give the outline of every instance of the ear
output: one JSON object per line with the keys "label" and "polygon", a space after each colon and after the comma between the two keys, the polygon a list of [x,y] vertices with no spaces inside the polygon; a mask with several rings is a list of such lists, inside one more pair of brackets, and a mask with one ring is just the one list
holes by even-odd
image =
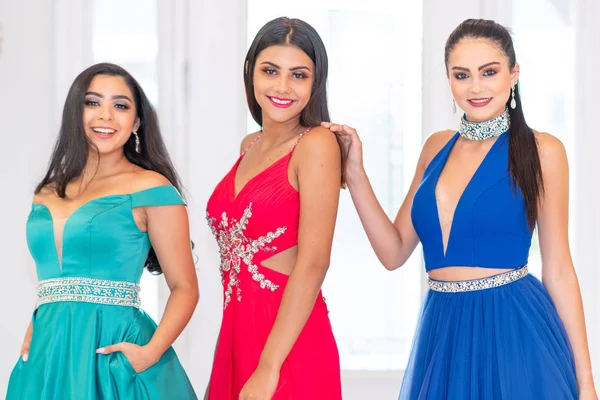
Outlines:
{"label": "ear", "polygon": [[515,85],[518,82],[520,74],[520,67],[519,63],[515,63],[515,67],[514,65],[512,72],[511,70],[511,87]]}
{"label": "ear", "polygon": [[140,125],[140,121],[139,117],[136,117],[136,119],[133,127],[133,131],[137,132],[138,128],[139,130]]}

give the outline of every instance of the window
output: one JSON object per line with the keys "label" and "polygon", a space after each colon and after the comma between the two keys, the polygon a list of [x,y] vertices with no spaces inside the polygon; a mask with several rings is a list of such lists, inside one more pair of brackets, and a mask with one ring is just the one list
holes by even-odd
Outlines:
{"label": "window", "polygon": [[[513,3],[513,26],[515,47],[517,59],[521,66],[520,83],[524,111],[528,124],[537,131],[548,132],[559,138],[565,146],[570,163],[571,187],[571,196],[575,193],[573,189],[574,167],[574,100],[575,72],[574,65],[575,39],[574,30],[570,20],[570,1],[531,0]],[[532,273],[541,278],[541,260],[538,239],[536,234],[531,248],[529,265]],[[571,242],[573,242],[574,227],[570,225]],[[571,197],[570,205],[576,204]],[[536,19],[530,16],[536,14]],[[571,218],[571,225],[575,219]]]}
{"label": "window", "polygon": [[[365,166],[379,200],[390,217],[394,218],[408,189],[414,173],[422,142],[421,125],[421,67],[422,5],[420,1],[399,0],[357,1],[309,0],[297,5],[259,0],[248,0],[248,39],[250,44],[259,29],[269,20],[283,15],[302,19],[312,25],[320,34],[328,51],[330,69],[329,73],[328,90],[331,117],[335,121],[346,123],[357,128],[363,142]],[[323,289],[340,352],[342,368],[346,370],[401,370],[406,366],[422,299],[422,265],[420,248],[404,267],[392,273],[383,268],[372,250],[347,191],[342,191],[330,267]],[[249,116],[249,130],[254,131],[257,127]]]}
{"label": "window", "polygon": [[[110,62],[121,66],[131,73],[141,86],[152,104],[157,105],[158,86],[157,77],[157,49],[158,45],[157,30],[157,2],[148,2],[144,0],[131,0],[126,2],[115,0],[94,0],[92,12],[93,30],[92,34],[93,62]],[[159,320],[158,291],[160,277],[153,276],[145,270],[141,279],[141,289],[142,307],[155,321]]]}

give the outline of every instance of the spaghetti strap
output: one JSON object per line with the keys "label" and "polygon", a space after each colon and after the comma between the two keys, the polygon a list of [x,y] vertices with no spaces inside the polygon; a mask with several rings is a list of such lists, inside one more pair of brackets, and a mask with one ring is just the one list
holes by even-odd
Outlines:
{"label": "spaghetti strap", "polygon": [[263,131],[261,130],[260,132],[250,143],[244,150],[241,155],[243,157],[248,150],[262,137]]}
{"label": "spaghetti strap", "polygon": [[301,133],[296,141],[292,147],[290,151],[290,153],[292,153],[300,140],[301,140],[302,137],[312,129],[312,126],[305,130],[305,131]]}

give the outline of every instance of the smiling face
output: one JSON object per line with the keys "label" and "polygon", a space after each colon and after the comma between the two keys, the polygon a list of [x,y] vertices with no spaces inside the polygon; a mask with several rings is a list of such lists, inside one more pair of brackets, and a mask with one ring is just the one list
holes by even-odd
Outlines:
{"label": "smiling face", "polygon": [[462,38],[456,45],[450,54],[448,60],[448,73],[451,90],[457,105],[466,112],[468,121],[487,121],[499,115],[504,111],[511,92],[511,87],[517,82],[519,75],[519,67],[517,63],[511,70],[508,58],[497,44],[487,39]]}
{"label": "smiling face", "polygon": [[290,45],[276,45],[265,48],[257,57],[253,73],[254,94],[255,98],[262,110],[262,118],[263,124],[270,121],[280,123],[286,122],[300,117],[302,111],[310,101],[314,77],[314,65],[309,56],[296,46]]}
{"label": "smiling face", "polygon": [[96,75],[91,82],[85,96],[83,112],[83,121],[85,132],[88,138],[97,148],[101,155],[108,154],[119,151],[123,153],[123,147],[133,132],[139,128],[139,120],[136,115],[136,108],[131,91],[124,79],[120,76]]}

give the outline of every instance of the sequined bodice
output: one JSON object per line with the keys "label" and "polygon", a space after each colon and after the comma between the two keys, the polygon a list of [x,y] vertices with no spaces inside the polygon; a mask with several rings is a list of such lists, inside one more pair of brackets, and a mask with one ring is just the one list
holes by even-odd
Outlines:
{"label": "sequined bodice", "polygon": [[220,269],[225,292],[224,304],[226,308],[233,297],[240,301],[242,297],[240,285],[242,280],[250,280],[264,290],[278,290],[278,285],[266,278],[261,272],[261,262],[285,250],[297,245],[299,217],[299,194],[290,184],[288,178],[288,166],[292,151],[253,178],[244,186],[236,197],[234,193],[234,183],[236,170],[245,153],[241,156],[230,171],[216,187],[207,204],[207,221],[219,245],[221,261]]}
{"label": "sequined bodice", "polygon": [[[58,278],[90,278],[100,280],[122,281],[139,283],[143,268],[151,246],[147,233],[140,231],[133,218],[132,209],[136,207],[178,204],[185,204],[175,187],[166,185],[134,193],[104,196],[85,203],[73,212],[65,222],[59,233],[55,228],[50,210],[46,206],[34,203],[27,222],[27,240],[29,249],[36,264],[37,275],[39,281]],[[62,258],[57,249],[57,243],[62,249]]]}
{"label": "sequined bodice", "polygon": [[524,200],[519,189],[513,190],[513,181],[508,168],[509,132],[500,135],[472,177],[459,200],[450,224],[448,240],[445,252],[435,192],[436,185],[452,148],[460,135],[456,133],[433,159],[428,166],[414,197],[411,212],[413,225],[422,243],[426,270],[431,270],[448,266],[468,266],[490,268],[517,268],[527,264],[532,232],[528,226]]}

